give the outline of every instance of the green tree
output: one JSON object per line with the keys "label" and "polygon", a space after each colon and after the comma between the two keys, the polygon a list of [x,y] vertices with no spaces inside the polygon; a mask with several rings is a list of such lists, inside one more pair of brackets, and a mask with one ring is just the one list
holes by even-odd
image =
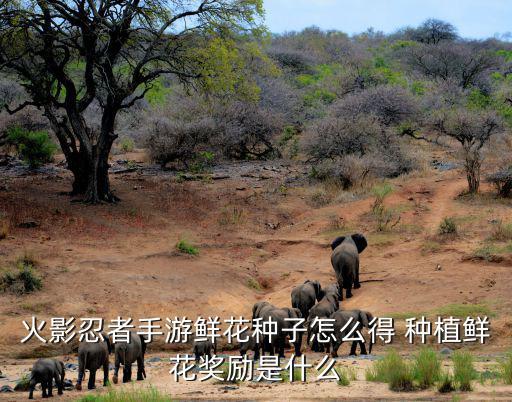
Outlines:
{"label": "green tree", "polygon": [[[11,115],[31,105],[40,108],[48,119],[74,176],[73,194],[83,194],[86,202],[95,203],[102,201],[114,202],[118,199],[111,191],[108,174],[108,158],[114,141],[117,137],[115,126],[118,113],[131,107],[148,93],[162,75],[174,75],[181,83],[218,91],[247,90],[248,85],[243,70],[246,52],[257,52],[257,46],[247,44],[247,39],[263,33],[261,22],[263,11],[262,0],[118,0],[42,0],[24,1],[0,0],[0,69],[15,76],[25,89],[27,97],[16,105],[4,105]],[[99,128],[87,121],[86,112],[93,110],[98,117]],[[239,45],[239,37],[244,37],[244,45]]]}

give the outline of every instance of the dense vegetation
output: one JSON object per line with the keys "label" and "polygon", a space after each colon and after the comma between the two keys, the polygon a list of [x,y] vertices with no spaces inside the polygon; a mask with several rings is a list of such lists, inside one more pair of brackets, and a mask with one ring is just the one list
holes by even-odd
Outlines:
{"label": "dense vegetation", "polygon": [[[125,137],[133,137],[137,145],[147,147],[153,160],[162,165],[172,165],[180,169],[215,163],[223,159],[243,159],[284,157],[306,162],[314,162],[311,177],[321,180],[334,180],[346,189],[372,177],[395,177],[417,168],[416,148],[422,140],[455,151],[466,173],[469,193],[478,192],[486,150],[492,142],[501,169],[498,175],[489,175],[502,195],[508,195],[512,187],[502,179],[509,170],[509,138],[506,131],[512,122],[512,44],[494,39],[475,41],[460,38],[455,27],[448,23],[431,19],[416,28],[406,27],[388,36],[371,30],[351,37],[339,31],[326,32],[314,27],[302,31],[269,36],[251,33],[230,37],[230,49],[215,39],[201,55],[215,64],[203,77],[202,86],[182,86],[182,80],[172,74],[164,74],[147,87],[144,98],[136,101],[129,109],[119,110],[115,129]],[[38,114],[27,108],[30,117],[2,118],[2,131],[14,124],[33,126]],[[0,86],[5,100],[23,97],[12,93],[23,89],[4,78]],[[92,103],[85,115],[95,115]]]}

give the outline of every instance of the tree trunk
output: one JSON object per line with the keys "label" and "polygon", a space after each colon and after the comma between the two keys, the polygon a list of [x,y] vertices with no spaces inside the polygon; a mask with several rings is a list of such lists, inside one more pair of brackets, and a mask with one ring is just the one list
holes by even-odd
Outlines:
{"label": "tree trunk", "polygon": [[119,201],[119,198],[114,195],[111,190],[108,171],[109,169],[108,157],[110,152],[111,143],[106,150],[105,147],[100,147],[97,145],[93,147],[93,153],[87,162],[87,185],[85,193],[85,202],[95,204],[102,202],[102,201],[112,203]]}
{"label": "tree trunk", "polygon": [[469,156],[466,160],[466,172],[468,184],[468,191],[470,194],[474,194],[478,193],[479,189],[480,181],[480,170],[481,164],[479,156]]}

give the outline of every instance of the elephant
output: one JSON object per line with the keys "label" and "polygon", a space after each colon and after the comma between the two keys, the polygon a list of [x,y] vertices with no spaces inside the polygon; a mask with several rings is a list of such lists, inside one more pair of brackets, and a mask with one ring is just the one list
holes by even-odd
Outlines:
{"label": "elephant", "polygon": [[[313,341],[311,340],[314,334],[318,334],[318,327],[312,325],[316,318],[323,319],[329,318],[333,313],[339,309],[339,301],[342,291],[338,284],[332,284],[327,287],[324,292],[324,296],[321,301],[311,308],[307,322],[308,331],[307,335],[308,343],[312,342],[312,350],[315,352],[323,351],[323,343],[318,343],[317,335]],[[329,353],[329,344],[325,342],[325,347]]]}
{"label": "elephant", "polygon": [[112,352],[112,348],[110,340],[106,334],[102,333],[103,341],[100,340],[94,343],[82,341],[79,345],[78,350],[78,360],[79,366],[78,377],[76,385],[76,390],[82,390],[82,382],[85,374],[85,370],[89,370],[88,390],[95,389],[96,370],[103,368],[104,379],[103,380],[103,386],[108,386],[109,366],[109,356]]}
{"label": "elephant", "polygon": [[249,330],[245,333],[248,338],[247,342],[240,342],[239,349],[240,347],[240,355],[242,356],[246,355],[249,350],[250,350],[254,351],[253,360],[258,361],[260,357],[260,354],[261,342],[257,342],[257,338],[253,336],[255,331]]}
{"label": "elephant", "polygon": [[252,314],[252,323],[254,326],[254,320],[260,318],[262,318],[263,314],[275,308],[275,306],[274,306],[268,302],[264,301],[260,302],[258,302],[253,305]]}
{"label": "elephant", "polygon": [[217,348],[216,343],[214,343],[210,340],[201,340],[199,341],[195,341],[194,344],[193,352],[195,356],[196,362],[197,363],[199,363],[201,357],[204,356],[208,356],[208,358],[211,358],[211,352],[213,351],[215,355],[217,352]]}
{"label": "elephant", "polygon": [[[342,338],[349,336],[355,336],[355,333],[351,334],[353,326],[356,322],[360,322],[358,329],[369,328],[369,323],[373,320],[373,316],[370,312],[358,310],[341,310],[332,314],[331,317],[334,321],[334,333],[335,339],[331,339],[332,351],[331,355],[334,358],[338,356],[337,352],[344,339]],[[358,343],[360,346],[362,356],[367,354],[365,343],[362,341],[352,341],[350,353],[351,356],[355,356]],[[372,347],[372,343],[370,338],[369,348],[369,352],[371,355]],[[350,325],[349,322],[352,317]],[[347,325],[347,328],[343,328]]]}
{"label": "elephant", "polygon": [[144,380],[146,376],[144,365],[144,356],[146,349],[146,343],[144,337],[134,332],[131,332],[129,342],[123,341],[115,343],[114,351],[115,355],[115,363],[113,379],[114,384],[118,384],[118,372],[121,364],[123,364],[123,383],[130,382],[131,380],[131,374],[132,364],[137,361],[137,381]]}
{"label": "elephant", "polygon": [[63,362],[55,359],[43,358],[44,359],[39,359],[35,362],[31,371],[29,386],[29,399],[33,399],[33,394],[36,384],[40,383],[42,388],[42,398],[52,397],[53,381],[55,380],[58,390],[59,395],[63,394],[65,370]]}
{"label": "elephant", "polygon": [[[284,308],[275,308],[265,311],[261,317],[263,322],[271,320],[277,323],[277,334],[267,337],[266,335],[263,341],[263,353],[268,350],[272,356],[273,356],[277,350],[279,357],[284,358],[284,350],[287,333],[288,332],[283,330],[286,330],[292,329],[294,325],[292,321],[288,321],[285,319],[298,319],[302,318],[300,310],[296,308],[290,308],[286,307]],[[296,356],[301,356],[302,333],[298,332],[296,341],[294,344]]]}
{"label": "elephant", "polygon": [[[368,244],[366,238],[361,234],[352,234],[354,235],[343,237],[339,237],[334,240],[331,245],[332,250],[331,261],[340,289],[345,289],[347,298],[352,298],[352,287],[353,285],[355,290],[361,287],[359,277],[359,254],[364,251]],[[342,295],[340,300],[344,300]]]}
{"label": "elephant", "polygon": [[314,306],[316,302],[321,300],[324,296],[324,292],[321,287],[320,283],[317,281],[313,281],[307,280],[301,285],[297,286],[292,290],[291,295],[291,303],[292,307],[300,309],[301,313],[304,318],[308,317],[310,309]]}

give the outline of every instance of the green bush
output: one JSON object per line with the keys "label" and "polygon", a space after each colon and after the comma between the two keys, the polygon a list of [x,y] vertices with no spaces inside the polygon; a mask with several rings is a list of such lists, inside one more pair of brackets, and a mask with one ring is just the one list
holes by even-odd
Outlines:
{"label": "green bush", "polygon": [[57,147],[51,140],[46,131],[31,131],[18,127],[13,127],[8,130],[7,137],[8,143],[15,147],[19,156],[32,168],[36,168],[46,163],[51,162],[56,151]]}
{"label": "green bush", "polygon": [[173,400],[168,396],[164,395],[155,388],[152,387],[147,389],[138,389],[126,390],[128,389],[119,390],[109,389],[108,392],[100,394],[91,394],[78,399],[79,402],[137,402],[141,401],[150,402],[170,402]]}
{"label": "green bush", "polygon": [[473,365],[473,356],[468,352],[459,350],[454,353],[452,358],[454,365],[454,379],[458,386],[461,391],[471,391],[471,381],[476,378],[476,371]]}
{"label": "green bush", "polygon": [[126,153],[127,152],[133,152],[133,151],[135,148],[135,144],[133,139],[128,137],[125,137],[121,139],[119,145],[122,151]]}
{"label": "green bush", "polygon": [[458,233],[457,232],[457,226],[454,218],[450,217],[445,217],[441,223],[439,227],[438,233],[441,235],[454,234]]}
{"label": "green bush", "polygon": [[347,369],[339,368],[335,369],[340,379],[336,383],[340,386],[348,386],[350,385],[350,381],[353,376]]}
{"label": "green bush", "polygon": [[36,270],[33,264],[28,262],[23,259],[17,261],[15,269],[4,271],[0,278],[0,289],[20,295],[42,289],[42,280],[36,272]]}
{"label": "green bush", "polygon": [[383,359],[375,362],[373,366],[366,371],[366,377],[367,381],[385,382],[389,384],[389,388],[393,391],[410,391],[414,389],[413,382],[413,371],[410,366],[395,350],[392,350],[387,353]]}
{"label": "green bush", "polygon": [[440,378],[441,370],[441,362],[436,352],[431,348],[422,348],[415,357],[413,368],[414,377],[421,389],[426,389],[433,385]]}
{"label": "green bush", "polygon": [[500,373],[503,380],[505,384],[512,385],[512,352],[509,352],[506,356],[506,358],[501,362],[500,363]]}
{"label": "green bush", "polygon": [[199,252],[198,248],[189,243],[185,240],[181,238],[176,245],[176,249],[180,252],[191,255],[198,256]]}
{"label": "green bush", "polygon": [[438,383],[438,392],[443,393],[447,393],[452,392],[456,389],[455,388],[453,384],[453,379],[452,375],[448,372],[444,372],[443,374],[442,372],[440,379]]}

